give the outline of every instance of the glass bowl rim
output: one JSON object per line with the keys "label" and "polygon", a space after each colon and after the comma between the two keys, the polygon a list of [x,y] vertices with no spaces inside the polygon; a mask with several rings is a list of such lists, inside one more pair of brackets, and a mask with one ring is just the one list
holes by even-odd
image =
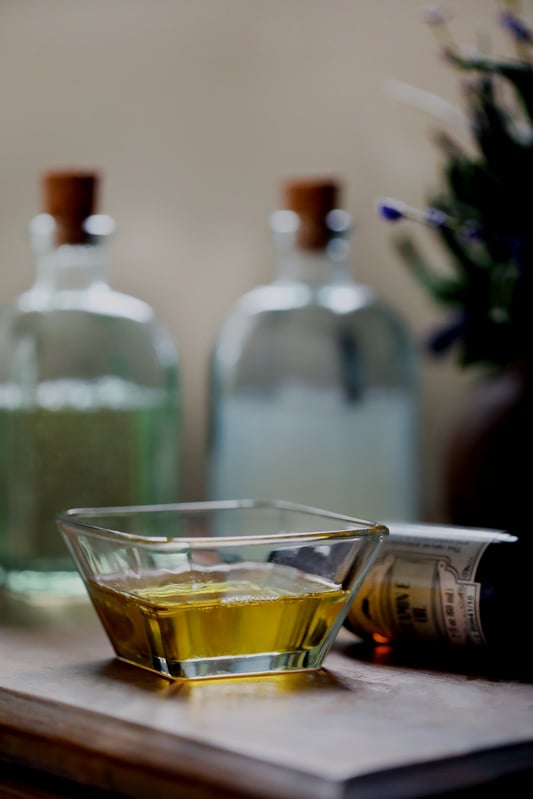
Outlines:
{"label": "glass bowl rim", "polygon": [[[56,514],[55,519],[59,527],[77,535],[84,534],[117,542],[128,542],[137,546],[162,549],[191,549],[212,548],[214,544],[218,546],[239,546],[277,542],[310,543],[316,544],[333,540],[368,538],[381,540],[389,534],[389,529],[385,524],[342,514],[312,506],[281,500],[238,499],[177,503],[71,508]],[[263,508],[285,510],[351,524],[352,529],[346,529],[339,524],[339,529],[327,529],[322,531],[261,533],[252,535],[187,537],[147,536],[91,524],[88,520],[91,516],[120,516],[137,513],[141,515],[156,512],[208,512],[212,510],[250,510]]]}

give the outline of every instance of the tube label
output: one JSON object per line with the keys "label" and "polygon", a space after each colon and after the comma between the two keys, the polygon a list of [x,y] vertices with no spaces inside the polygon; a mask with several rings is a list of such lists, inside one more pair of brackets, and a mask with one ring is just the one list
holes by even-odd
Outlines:
{"label": "tube label", "polygon": [[355,633],[364,637],[372,637],[375,633],[390,640],[422,640],[445,641],[453,645],[486,645],[480,615],[480,584],[474,580],[481,557],[492,542],[515,540],[513,536],[489,530],[475,530],[437,525],[405,525],[386,523],[390,531],[381,555],[371,569],[357,593],[348,615],[348,624]]}

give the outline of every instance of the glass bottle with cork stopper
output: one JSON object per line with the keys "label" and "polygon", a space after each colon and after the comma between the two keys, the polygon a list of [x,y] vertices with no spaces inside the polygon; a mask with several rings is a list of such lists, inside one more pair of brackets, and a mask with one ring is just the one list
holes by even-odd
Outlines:
{"label": "glass bottle with cork stopper", "polygon": [[373,289],[353,280],[349,239],[352,227],[350,215],[340,206],[341,182],[335,178],[287,179],[282,186],[283,207],[271,216],[271,227],[278,258],[277,274],[271,283],[253,288],[239,299],[221,327],[213,347],[209,376],[208,492],[211,499],[243,498],[284,499],[370,519],[417,520],[420,515],[418,358],[409,330],[398,314],[378,297]]}
{"label": "glass bottle with cork stopper", "polygon": [[30,222],[30,242],[35,258],[36,276],[33,285],[1,312],[0,326],[0,602],[10,610],[37,615],[45,608],[58,610],[75,599],[85,599],[85,591],[55,524],[55,513],[71,507],[169,502],[179,500],[180,434],[180,388],[178,351],[147,302],[114,290],[108,282],[108,244],[115,227],[112,217],[95,213],[100,177],[96,172],[67,170],[48,172],[42,179],[43,211]]}

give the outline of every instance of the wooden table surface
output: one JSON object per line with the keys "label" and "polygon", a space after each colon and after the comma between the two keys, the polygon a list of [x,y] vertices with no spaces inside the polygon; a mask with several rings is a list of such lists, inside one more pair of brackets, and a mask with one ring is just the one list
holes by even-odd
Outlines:
{"label": "wooden table surface", "polygon": [[347,632],[342,632],[322,671],[270,677],[173,683],[116,659],[92,609],[81,623],[51,628],[0,625],[0,797],[99,797],[102,790],[108,795],[151,799],[159,795],[169,799],[295,799],[415,799],[458,791],[457,796],[471,796],[486,783],[504,786],[519,778],[533,796],[533,673],[521,674],[515,663],[510,671],[483,658],[475,662],[458,654],[453,661],[439,656],[399,656],[386,647],[370,650]]}

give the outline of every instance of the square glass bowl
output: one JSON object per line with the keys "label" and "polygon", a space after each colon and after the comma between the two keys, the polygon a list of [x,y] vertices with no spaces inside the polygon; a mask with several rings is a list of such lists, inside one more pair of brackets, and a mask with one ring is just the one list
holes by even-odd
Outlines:
{"label": "square glass bowl", "polygon": [[93,605],[118,658],[172,678],[208,678],[319,669],[342,624],[358,588],[375,559],[388,531],[386,526],[283,501],[241,500],[149,506],[71,509],[57,515],[57,523],[84,582]]}

